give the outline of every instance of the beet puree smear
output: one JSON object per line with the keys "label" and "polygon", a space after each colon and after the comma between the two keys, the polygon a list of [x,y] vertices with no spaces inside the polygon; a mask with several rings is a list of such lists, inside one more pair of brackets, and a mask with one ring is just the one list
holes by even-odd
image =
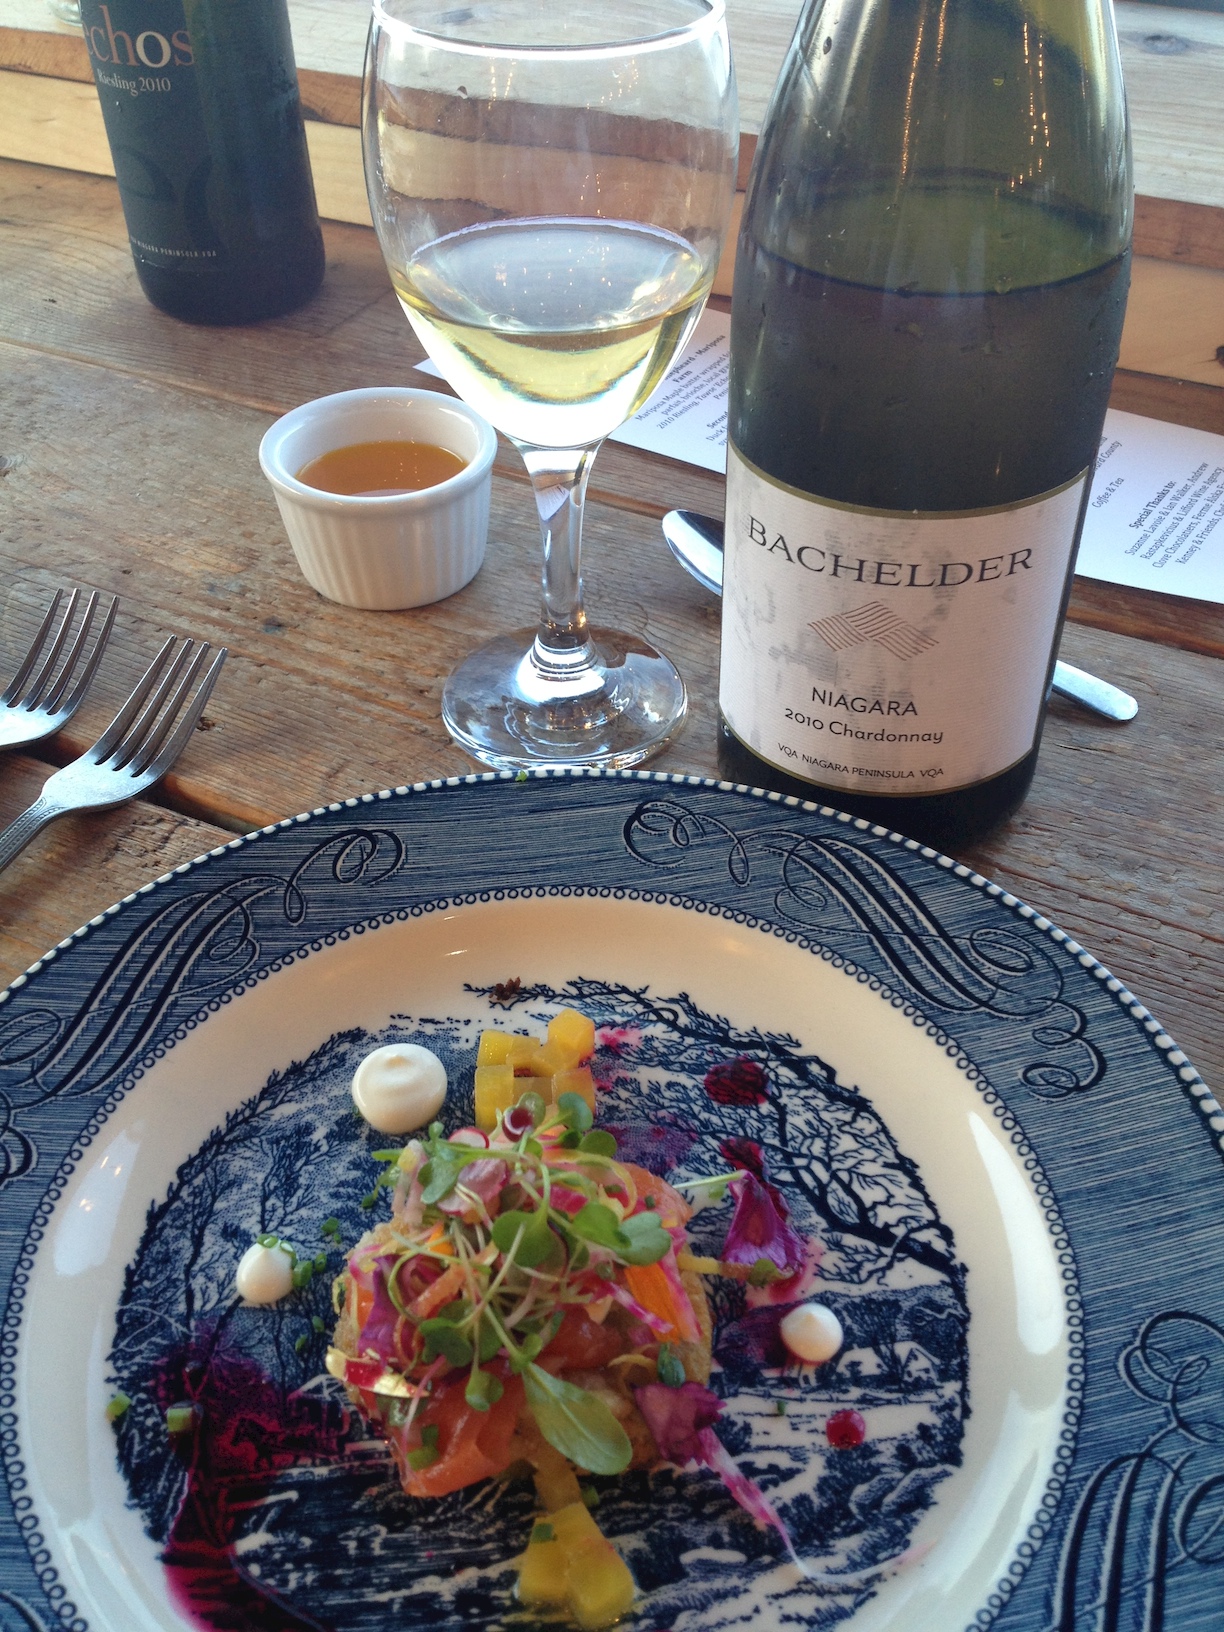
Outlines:
{"label": "beet puree smear", "polygon": [[151,1389],[165,1405],[190,1402],[196,1408],[192,1429],[172,1439],[175,1454],[186,1467],[186,1486],[162,1556],[170,1597],[181,1613],[208,1632],[327,1632],[325,1624],[291,1607],[244,1569],[234,1553],[234,1544],[248,1530],[250,1513],[268,1496],[277,1474],[294,1465],[341,1459],[348,1414],[335,1403],[285,1392],[246,1358],[214,1353],[203,1364],[193,1355],[171,1359]]}

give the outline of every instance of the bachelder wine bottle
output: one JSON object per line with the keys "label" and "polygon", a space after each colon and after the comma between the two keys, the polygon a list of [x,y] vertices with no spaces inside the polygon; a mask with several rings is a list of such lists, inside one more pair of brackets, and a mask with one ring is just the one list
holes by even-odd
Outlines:
{"label": "bachelder wine bottle", "polygon": [[927,840],[960,842],[1003,818],[1025,797],[1035,768],[1045,703],[1118,348],[1128,287],[1132,197],[1129,134],[1109,0],[808,0],[774,94],[749,184],[734,279],[720,705],[722,774],[832,804]]}
{"label": "bachelder wine bottle", "polygon": [[137,273],[148,299],[168,314],[202,324],[248,323],[294,309],[317,291],[324,272],[324,254],[305,139],[285,0],[82,0],[82,23],[103,112]]}

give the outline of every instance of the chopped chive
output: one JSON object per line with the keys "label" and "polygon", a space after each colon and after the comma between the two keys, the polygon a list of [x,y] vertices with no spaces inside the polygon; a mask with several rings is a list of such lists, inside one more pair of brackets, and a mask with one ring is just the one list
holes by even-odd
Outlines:
{"label": "chopped chive", "polygon": [[317,1334],[322,1334],[325,1330],[325,1324],[320,1316],[316,1314],[312,1318],[312,1325],[313,1331]]}
{"label": "chopped chive", "polygon": [[653,1210],[658,1206],[654,1196],[648,1194],[643,1199],[644,1209]]}
{"label": "chopped chive", "polygon": [[538,1544],[554,1541],[555,1537],[555,1532],[553,1527],[550,1523],[542,1521],[536,1523],[533,1527],[530,1539],[531,1543]]}
{"label": "chopped chive", "polygon": [[581,1496],[584,1504],[590,1511],[598,1508],[600,1501],[599,1492],[592,1486],[588,1485],[581,1487]]}
{"label": "chopped chive", "polygon": [[325,1252],[321,1252],[316,1254],[312,1261],[313,1269],[317,1272],[321,1273],[326,1269],[327,1263],[327,1256]]}
{"label": "chopped chive", "polygon": [[178,1404],[168,1408],[165,1413],[166,1431],[173,1437],[190,1431],[195,1421],[196,1411],[192,1404]]}
{"label": "chopped chive", "polygon": [[675,1348],[667,1342],[661,1345],[657,1361],[658,1380],[667,1387],[676,1388],[682,1387],[686,1380],[685,1368]]}
{"label": "chopped chive", "polygon": [[375,1191],[363,1197],[360,1203],[362,1210],[367,1211],[371,1210],[375,1205],[378,1199],[377,1192]]}
{"label": "chopped chive", "polygon": [[439,1459],[439,1453],[437,1449],[423,1444],[422,1446],[409,1452],[407,1456],[407,1462],[414,1471],[420,1471],[426,1469]]}
{"label": "chopped chive", "polygon": [[309,1339],[306,1334],[302,1334],[296,1340],[294,1345],[295,1351],[299,1355],[305,1352],[308,1345]]}
{"label": "chopped chive", "polygon": [[787,1416],[787,1404],[785,1400],[779,1399],[775,1399],[775,1415],[780,1416]]}
{"label": "chopped chive", "polygon": [[105,1414],[108,1421],[113,1423],[123,1416],[131,1406],[132,1402],[131,1398],[123,1392],[116,1392],[109,1401],[105,1409]]}
{"label": "chopped chive", "polygon": [[278,1235],[265,1233],[257,1236],[257,1244],[266,1249],[274,1249],[280,1244]]}
{"label": "chopped chive", "polygon": [[424,1424],[421,1429],[421,1436],[422,1444],[431,1449],[437,1449],[439,1438],[439,1424]]}
{"label": "chopped chive", "polygon": [[340,1221],[334,1216],[325,1220],[320,1228],[320,1234],[325,1238],[330,1237],[338,1242],[341,1232]]}
{"label": "chopped chive", "polygon": [[375,1161],[386,1162],[397,1162],[402,1154],[402,1148],[378,1150],[371,1153],[372,1157]]}
{"label": "chopped chive", "polygon": [[294,1290],[301,1290],[308,1286],[313,1279],[314,1267],[312,1261],[307,1260],[294,1266],[292,1274],[292,1284]]}

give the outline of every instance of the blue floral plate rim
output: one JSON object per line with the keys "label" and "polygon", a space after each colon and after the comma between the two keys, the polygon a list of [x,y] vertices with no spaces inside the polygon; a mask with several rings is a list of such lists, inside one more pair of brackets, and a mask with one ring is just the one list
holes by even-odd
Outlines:
{"label": "blue floral plate rim", "polygon": [[[706,778],[651,772],[570,771],[533,773],[526,781],[564,782],[570,789],[587,780],[622,786],[627,783],[696,791],[737,802],[761,801],[792,817],[819,817],[841,838],[851,838],[857,843],[884,841],[887,848],[921,858],[932,881],[942,875],[962,888],[965,884],[1058,947],[1133,1023],[1141,1059],[1144,1047],[1172,1073],[1184,1096],[1195,1107],[1213,1146],[1224,1150],[1224,1114],[1183,1052],[1132,992],[1068,934],[1017,897],[962,864],[887,829],[820,806]],[[525,779],[512,773],[491,773],[441,779],[370,793],[330,804],[271,825],[249,835],[239,837],[147,884],[91,920],[19,976],[0,997],[0,1026],[6,1025],[13,1001],[24,992],[40,991],[48,973],[115,920],[136,931],[177,880],[189,877],[237,851],[255,857],[259,846],[281,834],[356,813],[360,816],[388,807],[410,809],[398,802],[448,790],[521,782]],[[1170,1489],[1164,1492],[1165,1506],[1171,1513],[1175,1498],[1182,1500],[1179,1512],[1185,1520],[1182,1533],[1175,1537],[1174,1558],[1163,1566],[1171,1574],[1180,1566],[1205,1563],[1210,1568],[1218,1561],[1202,1552],[1204,1544],[1192,1533],[1193,1521],[1201,1516],[1204,1499],[1195,1489]],[[1058,1585],[1062,1599],[1052,1598],[1032,1625],[1056,1626],[1060,1632],[1078,1631],[1082,1611],[1076,1607],[1076,1591],[1084,1561],[1077,1556],[1071,1568],[1064,1543]],[[1130,1583],[1121,1596],[1133,1604],[1142,1600],[1149,1621],[1135,1620],[1135,1626],[1156,1626],[1152,1571],[1147,1577]],[[5,1601],[22,1617],[16,1624],[34,1627],[42,1624],[30,1602],[0,1590],[0,1627],[4,1627]],[[989,1622],[1007,1607],[1006,1625],[1029,1625],[1031,1617],[1016,1619],[1012,1612],[1021,1609],[1022,1592],[1005,1604],[999,1601],[984,1618]],[[1153,1314],[1146,1325],[1176,1317],[1203,1322],[1215,1332],[1211,1318],[1167,1309]],[[1106,1625],[1123,1627],[1121,1602],[1110,1601],[1105,1605]],[[1128,1466],[1138,1469],[1130,1496],[1150,1471],[1145,1459],[1155,1454],[1144,1450],[1139,1462],[1129,1461]],[[1116,1357],[1119,1369],[1145,1340],[1140,1326],[1134,1344]],[[19,1515],[11,1510],[0,1514],[0,1553],[3,1549],[3,1533]],[[1159,1553],[1155,1524],[1142,1534],[1145,1545]],[[1093,1511],[1084,1507],[1082,1502],[1074,1511],[1072,1528]],[[1175,1624],[1188,1627],[1200,1624],[1182,1614]],[[1165,1401],[1176,1419],[1178,1402]],[[1158,1584],[1163,1594],[1166,1585],[1162,1576]],[[0,1410],[6,1409],[10,1400],[2,1400]],[[1188,1604],[1189,1614],[1197,1613],[1193,1604]],[[1154,1399],[1150,1389],[1144,1398]]]}

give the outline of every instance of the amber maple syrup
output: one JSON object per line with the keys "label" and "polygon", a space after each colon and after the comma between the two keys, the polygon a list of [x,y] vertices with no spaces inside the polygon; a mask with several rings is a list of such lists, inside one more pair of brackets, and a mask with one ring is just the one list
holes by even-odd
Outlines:
{"label": "amber maple syrup", "polygon": [[448,449],[433,444],[403,440],[381,440],[355,444],[332,450],[309,462],[297,472],[297,479],[306,485],[334,494],[353,496],[393,496],[434,486],[459,474],[466,467],[466,461]]}

